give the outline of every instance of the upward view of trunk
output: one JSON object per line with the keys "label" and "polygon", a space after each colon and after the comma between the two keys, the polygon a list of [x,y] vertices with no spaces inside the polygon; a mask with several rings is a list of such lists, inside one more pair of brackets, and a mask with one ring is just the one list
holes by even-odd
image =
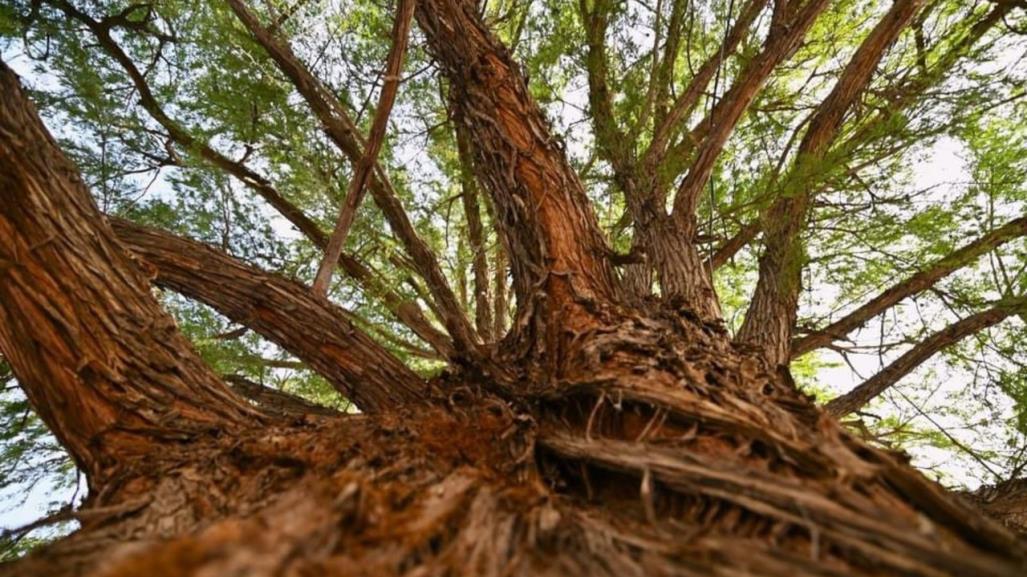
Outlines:
{"label": "upward view of trunk", "polygon": [[[452,113],[476,178],[466,182],[491,210],[503,248],[495,259],[494,293],[505,294],[507,258],[518,308],[506,332],[506,301],[491,312],[482,300],[472,326],[448,285],[429,288],[456,351],[446,371],[425,382],[350,321],[347,313],[294,281],[259,270],[211,247],[115,220],[112,227],[96,209],[75,168],[50,137],[12,72],[0,68],[0,348],[33,405],[90,478],[90,500],[73,514],[82,528],[11,564],[0,565],[0,575],[385,576],[795,576],[1019,577],[1027,573],[1027,547],[1015,534],[913,469],[903,455],[869,445],[802,394],[775,357],[754,346],[735,344],[720,321],[709,279],[691,237],[695,186],[702,187],[728,134],[777,63],[792,53],[827,2],[775,2],[770,38],[716,108],[682,187],[683,205],[656,220],[654,267],[663,286],[687,277],[687,286],[660,299],[629,296],[586,192],[511,56],[469,0],[417,0],[414,17],[446,81]],[[365,410],[358,414],[332,414],[233,379],[248,403],[205,367],[149,292],[147,281],[197,299],[291,352]],[[350,159],[363,158],[364,144],[341,103],[244,1],[231,0],[232,11]],[[412,228],[381,169],[371,167],[369,189],[427,281],[445,283],[439,266]],[[464,204],[481,255],[483,233],[475,195]],[[485,264],[475,264],[474,285],[479,290],[489,282]],[[494,350],[481,342],[490,334],[507,334]],[[898,0],[887,17],[918,2]],[[853,85],[865,84],[862,67]]]}

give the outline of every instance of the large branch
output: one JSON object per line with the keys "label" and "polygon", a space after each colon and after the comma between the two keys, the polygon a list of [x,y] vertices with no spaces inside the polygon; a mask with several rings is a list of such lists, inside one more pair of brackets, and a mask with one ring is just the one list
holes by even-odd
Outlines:
{"label": "large branch", "polygon": [[[170,139],[185,151],[194,152],[214,166],[240,181],[264,199],[316,246],[323,250],[329,242],[329,236],[300,209],[283,196],[268,180],[241,162],[232,160],[214,149],[206,142],[197,140],[184,128],[167,114],[155,97],[144,75],[111,35],[111,22],[97,21],[64,0],[46,0],[62,11],[69,17],[85,25],[92,33],[100,47],[124,69],[139,96],[140,105],[167,133]],[[369,296],[381,299],[386,307],[403,323],[444,357],[451,358],[454,353],[451,341],[447,336],[433,327],[417,304],[405,299],[389,287],[361,262],[347,253],[341,253],[337,262],[349,276],[358,282]]]}
{"label": "large branch", "polygon": [[829,3],[828,0],[808,0],[801,6],[791,9],[795,11],[786,21],[773,25],[763,49],[742,70],[732,86],[713,109],[706,122],[709,126],[685,177],[679,186],[674,201],[673,213],[689,233],[694,227],[694,215],[699,197],[728,138],[773,71],[799,47],[807,32]]}
{"label": "large branch", "polygon": [[204,364],[148,290],[147,281],[105,223],[74,165],[63,155],[23,92],[15,74],[0,62],[0,350],[11,366],[35,410],[97,488],[125,459],[159,450],[161,443],[186,440],[216,430],[231,430],[261,420],[260,414],[227,389],[217,376]]}
{"label": "large branch", "polygon": [[656,167],[662,161],[671,138],[680,125],[694,110],[697,103],[716,73],[723,65],[724,60],[733,53],[767,3],[767,0],[749,0],[742,9],[738,17],[727,31],[721,46],[712,52],[695,73],[687,86],[672,104],[666,116],[654,130],[654,135],[643,157],[645,167]]}
{"label": "large branch", "polygon": [[400,0],[394,22],[391,45],[382,88],[366,147],[362,156],[355,166],[353,175],[333,232],[317,272],[313,286],[313,291],[320,296],[326,296],[331,276],[366,190],[366,182],[372,169],[377,162],[377,158],[384,139],[389,117],[397,94],[403,60],[407,46],[414,5],[414,0]]}
{"label": "large branch", "polygon": [[[241,0],[229,0],[230,6],[260,46],[265,50],[281,71],[292,83],[314,113],[328,136],[350,161],[356,164],[364,157],[366,145],[355,124],[339,100],[298,58],[287,43],[278,38],[266,28]],[[381,211],[410,256],[416,270],[425,281],[449,334],[453,339],[458,353],[477,357],[477,337],[444,274],[433,251],[418,235],[395,191],[380,166],[376,164],[370,175],[370,192]]]}
{"label": "large branch", "polygon": [[1027,312],[1027,297],[1021,296],[996,303],[990,308],[961,320],[930,336],[922,341],[872,377],[849,392],[829,402],[824,408],[833,415],[841,417],[858,410],[897,382],[935,354],[965,338],[997,324],[1012,315]]}
{"label": "large branch", "polygon": [[[635,224],[637,249],[646,254],[658,276],[663,297],[668,300],[681,301],[702,317],[712,320],[720,319],[719,301],[714,291],[710,267],[699,253],[695,243],[696,227],[695,211],[700,193],[712,172],[715,162],[728,138],[773,71],[797,49],[808,30],[828,4],[827,0],[808,0],[785,20],[774,24],[762,49],[742,70],[733,85],[707,116],[687,136],[701,141],[692,163],[678,190],[672,213],[668,215],[664,207],[664,175],[669,173],[669,162],[679,163],[681,159],[665,158],[663,163],[646,167],[650,180],[646,185],[647,192],[626,199]],[[734,30],[734,35],[741,35],[741,27]],[[654,151],[647,162],[658,156]]]}
{"label": "large branch", "polygon": [[759,277],[750,306],[738,335],[738,340],[763,348],[772,364],[786,364],[790,357],[789,350],[796,317],[805,251],[799,236],[805,228],[810,204],[827,150],[838,135],[846,113],[854,106],[871,81],[881,60],[916,14],[923,0],[896,0],[860,45],[844,69],[832,90],[816,109],[801,143],[792,168],[785,180],[785,189],[764,215],[764,251],[759,264]]}
{"label": "large branch", "polygon": [[258,269],[207,245],[160,231],[139,226],[120,219],[111,219],[111,225],[123,244],[139,257],[156,268],[156,284],[208,305],[235,322],[250,328],[294,355],[324,377],[341,393],[364,411],[375,411],[405,403],[423,400],[425,391],[422,380],[396,358],[356,327],[344,310],[312,294],[308,287],[288,279]]}
{"label": "large branch", "polygon": [[606,300],[615,298],[615,283],[608,259],[609,251],[580,180],[570,166],[562,149],[552,135],[541,111],[530,95],[523,77],[505,49],[480,20],[473,2],[462,0],[426,0],[419,3],[416,16],[432,50],[450,84],[455,120],[465,124],[472,142],[479,179],[488,189],[497,213],[497,222],[509,253],[519,305],[524,309],[539,288],[545,289],[548,311],[555,312],[584,298]]}
{"label": "large branch", "polygon": [[794,340],[791,346],[791,354],[793,358],[825,346],[857,329],[873,318],[905,299],[926,290],[951,273],[974,262],[981,256],[1010,241],[1027,235],[1027,216],[1022,216],[986,234],[882,292],[844,317],[815,332]]}

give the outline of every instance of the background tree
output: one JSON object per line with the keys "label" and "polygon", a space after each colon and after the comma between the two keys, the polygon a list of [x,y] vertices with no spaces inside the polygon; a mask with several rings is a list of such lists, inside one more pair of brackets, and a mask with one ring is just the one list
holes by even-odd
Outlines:
{"label": "background tree", "polygon": [[[1022,574],[1026,552],[1013,534],[914,471],[892,448],[940,448],[965,455],[1005,499],[991,511],[1019,529],[1015,482],[1026,461],[1022,339],[1027,265],[1025,250],[1024,7],[1021,1],[660,1],[647,3],[429,0],[398,2],[125,3],[41,0],[0,6],[4,56],[28,75],[51,137],[15,75],[4,66],[0,114],[0,329],[6,455],[5,485],[21,487],[59,471],[82,471],[89,487],[85,499],[4,536],[16,556],[40,526],[77,520],[79,530],[0,570],[16,574],[278,573],[296,571],[351,574]],[[910,166],[929,151],[961,149],[967,182],[925,183]],[[827,353],[880,371],[832,401]],[[988,442],[971,442],[951,425],[982,423]],[[66,449],[75,467],[62,460],[42,426]]]}

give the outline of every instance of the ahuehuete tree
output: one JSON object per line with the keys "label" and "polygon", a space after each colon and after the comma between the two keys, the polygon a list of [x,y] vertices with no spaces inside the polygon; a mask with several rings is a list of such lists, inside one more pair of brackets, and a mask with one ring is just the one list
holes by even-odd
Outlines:
{"label": "ahuehuete tree", "polygon": [[[81,173],[46,129],[20,80],[5,64],[0,72],[0,350],[33,409],[87,477],[88,497],[62,517],[80,522],[77,531],[1,568],[6,575],[1024,575],[1027,549],[1014,533],[914,470],[901,454],[871,444],[838,423],[936,353],[1027,309],[1023,254],[1003,252],[1027,234],[1015,156],[981,145],[981,175],[962,200],[989,198],[988,222],[972,240],[949,239],[942,253],[917,242],[966,219],[958,205],[934,207],[911,232],[865,180],[893,174],[920,142],[959,130],[1016,149],[1017,126],[1007,119],[1024,92],[1009,61],[979,72],[988,50],[1023,32],[1023,1],[895,0],[890,4],[793,0],[704,3],[676,0],[636,6],[602,0],[481,7],[464,0],[398,0],[397,5],[284,2],[138,3],[35,0],[4,4],[3,34],[22,37],[28,58],[46,63],[60,89],[36,94],[53,120],[69,124]],[[965,318],[918,341],[878,375],[821,409],[793,383],[788,364],[799,356],[837,342],[909,298],[933,292]],[[207,305],[237,325],[229,339],[250,331],[287,351],[361,410],[344,415],[206,364],[149,287],[151,283]],[[837,250],[836,230],[880,228],[875,243],[907,243],[920,259],[908,277],[816,329],[799,324],[800,297],[814,263],[849,269],[860,251]],[[403,117],[424,120],[428,155],[458,192],[463,220],[406,211],[426,201],[398,160],[403,145],[386,140],[394,100],[406,89]],[[555,102],[576,75],[561,54],[578,54],[593,139],[584,165],[553,130],[536,99]],[[248,243],[250,260],[305,262],[270,273],[231,254],[242,241],[231,220],[267,223],[225,197],[254,198],[304,237],[289,246]],[[715,272],[746,246],[756,246],[758,279],[737,332]],[[165,198],[144,210],[124,200],[135,175],[164,170],[163,184],[225,212],[182,217]],[[992,292],[962,283],[940,292],[938,282],[986,256],[1003,261]],[[172,221],[221,230],[219,247],[139,224],[160,222]],[[373,90],[352,88],[384,60],[377,107],[363,120]],[[501,38],[514,48],[532,46],[532,84]],[[862,283],[881,282],[899,269],[877,262]],[[347,26],[375,30],[347,40],[336,31]],[[457,246],[437,226],[459,223]],[[367,44],[391,27],[390,43]],[[715,186],[736,179],[731,196]]]}

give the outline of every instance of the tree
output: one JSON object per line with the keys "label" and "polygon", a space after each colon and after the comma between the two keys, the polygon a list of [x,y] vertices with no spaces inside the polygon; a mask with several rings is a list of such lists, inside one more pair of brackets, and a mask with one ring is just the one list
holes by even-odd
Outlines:
{"label": "tree", "polygon": [[[467,575],[1021,575],[1027,566],[1027,549],[1016,534],[910,467],[905,456],[866,440],[831,416],[856,410],[938,351],[1027,311],[1020,242],[1027,231],[1022,211],[1015,186],[980,179],[990,196],[989,226],[957,250],[948,250],[842,318],[803,333],[798,307],[817,219],[877,219],[876,208],[840,207],[879,199],[852,183],[939,132],[962,130],[979,144],[977,170],[1015,176],[1018,160],[988,147],[976,131],[1009,131],[986,114],[1020,103],[1016,72],[978,85],[958,68],[1019,30],[1023,3],[1003,0],[973,6],[906,0],[866,8],[817,0],[708,4],[717,28],[691,33],[699,9],[684,0],[653,8],[655,42],[639,63],[608,47],[612,23],[636,17],[621,4],[599,1],[547,8],[553,28],[580,26],[594,152],[617,199],[612,209],[594,200],[592,168],[577,166],[539,104],[546,90],[529,83],[500,34],[516,47],[535,8],[515,2],[488,12],[465,0],[400,0],[393,17],[367,21],[391,32],[379,105],[366,138],[356,98],[332,80],[337,49],[303,46],[301,12],[325,7],[274,3],[79,5],[69,0],[42,0],[5,8],[5,27],[59,46],[56,64],[78,96],[37,98],[96,127],[126,133],[93,149],[75,150],[82,174],[47,129],[14,72],[0,68],[0,348],[33,409],[87,477],[90,492],[82,506],[59,515],[82,524],[77,531],[1,568],[8,575],[282,574]],[[346,272],[341,286],[322,272],[315,287],[231,255],[237,229],[226,225],[217,247],[149,226],[167,202],[140,210],[116,191],[138,163],[177,168],[177,190],[252,192],[299,232],[298,260]],[[879,374],[823,410],[794,382],[789,361],[840,339],[905,299],[932,290],[955,310],[980,309],[918,343]],[[220,375],[164,310],[150,283],[207,305],[238,326],[291,353],[362,412],[339,413],[237,375]],[[443,129],[428,130],[459,191],[465,231],[455,249],[438,240],[432,217],[411,218],[404,173],[379,158],[395,92],[406,85],[444,112]],[[761,235],[756,285],[744,319],[733,336],[713,271]],[[704,198],[744,154],[777,108],[773,161],[733,199]],[[938,282],[986,255],[996,260],[998,299],[976,285],[938,289]],[[437,77],[397,79],[413,17],[421,35]],[[815,104],[779,94],[812,60]],[[746,217],[729,236],[700,219],[703,207],[722,219]],[[222,198],[220,223],[257,218]],[[337,216],[309,196],[318,185],[336,193]],[[363,316],[345,308],[350,281],[361,290]],[[382,222],[394,238],[367,251],[357,239],[377,237]],[[836,27],[845,39],[829,57],[821,43]],[[815,69],[843,56],[846,62],[826,76]],[[192,68],[194,84],[178,85],[175,74]],[[126,164],[111,178],[108,150]],[[365,187],[378,211],[360,208]],[[693,41],[707,44],[693,69]]]}

